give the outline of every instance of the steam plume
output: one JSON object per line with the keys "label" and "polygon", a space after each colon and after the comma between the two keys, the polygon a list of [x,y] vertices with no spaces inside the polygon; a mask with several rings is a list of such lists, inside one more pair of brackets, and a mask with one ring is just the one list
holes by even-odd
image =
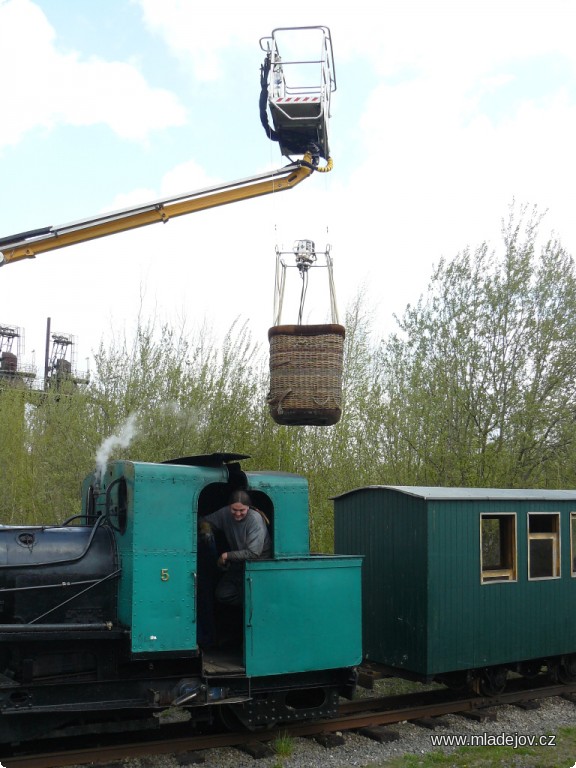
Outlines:
{"label": "steam plume", "polygon": [[117,448],[126,448],[136,436],[138,432],[138,413],[132,413],[123,424],[118,433],[110,436],[104,440],[98,449],[96,455],[96,480],[99,484],[106,469],[107,463],[113,451]]}

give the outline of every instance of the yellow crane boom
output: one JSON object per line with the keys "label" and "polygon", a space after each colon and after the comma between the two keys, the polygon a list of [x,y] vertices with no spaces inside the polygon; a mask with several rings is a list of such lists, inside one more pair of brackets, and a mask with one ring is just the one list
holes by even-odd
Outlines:
{"label": "yellow crane boom", "polygon": [[309,176],[314,170],[312,156],[308,154],[302,159],[280,169],[239,180],[218,185],[106,214],[54,227],[47,227],[17,234],[0,239],[1,266],[24,259],[32,258],[41,253],[159,222],[166,222],[175,217],[244,200],[291,189]]}

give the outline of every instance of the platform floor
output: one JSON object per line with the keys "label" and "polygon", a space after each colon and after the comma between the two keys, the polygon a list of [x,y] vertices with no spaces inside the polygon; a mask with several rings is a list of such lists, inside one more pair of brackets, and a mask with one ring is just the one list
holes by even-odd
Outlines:
{"label": "platform floor", "polygon": [[216,648],[203,651],[203,666],[204,672],[207,676],[234,675],[245,675],[245,670],[243,656],[243,652],[241,648],[226,648],[222,649]]}

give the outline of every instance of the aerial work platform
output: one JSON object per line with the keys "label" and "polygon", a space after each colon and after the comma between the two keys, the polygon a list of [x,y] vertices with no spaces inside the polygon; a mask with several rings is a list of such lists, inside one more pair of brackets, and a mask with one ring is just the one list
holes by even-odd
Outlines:
{"label": "aerial work platform", "polygon": [[[310,153],[314,156],[321,156],[328,161],[330,157],[327,125],[330,115],[331,93],[336,90],[336,83],[330,32],[328,28],[323,26],[280,28],[273,30],[272,36],[260,39],[261,48],[267,53],[262,67],[260,109],[261,119],[268,136],[279,143],[282,154],[288,157]],[[269,123],[268,112],[272,119],[273,127]]]}

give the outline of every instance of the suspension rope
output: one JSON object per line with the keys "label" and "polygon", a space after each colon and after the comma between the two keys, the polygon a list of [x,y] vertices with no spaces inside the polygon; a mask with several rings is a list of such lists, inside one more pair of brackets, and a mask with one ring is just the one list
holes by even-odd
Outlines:
{"label": "suspension rope", "polygon": [[328,273],[330,300],[332,323],[339,324],[339,318],[336,297],[335,285],[333,273],[333,261],[330,252],[330,246],[327,246],[326,257]]}
{"label": "suspension rope", "polygon": [[274,316],[273,325],[276,326],[280,325],[283,306],[286,276],[286,266],[282,260],[280,250],[276,246],[276,263],[275,286],[274,311]]}
{"label": "suspension rope", "polygon": [[302,286],[301,291],[300,303],[298,317],[298,325],[301,325],[303,316],[304,308],[308,285],[308,269],[301,271]]}
{"label": "suspension rope", "polygon": [[[298,268],[302,282],[297,324],[302,326],[303,322],[305,305],[308,289],[309,269],[314,266],[322,267],[324,265],[316,265],[316,254],[313,250],[313,244],[309,241],[298,241],[312,246],[312,251],[300,251],[295,247],[294,252],[296,256],[296,264],[291,266]],[[286,273],[288,266],[282,258],[284,253],[276,246],[276,253],[275,291],[274,302],[274,316],[273,325],[278,327],[281,323],[286,283]],[[324,254],[326,261],[325,269],[327,269],[331,320],[331,324],[339,324],[339,317],[336,298],[335,282],[333,272],[333,261],[330,251],[330,246],[328,245]]]}

